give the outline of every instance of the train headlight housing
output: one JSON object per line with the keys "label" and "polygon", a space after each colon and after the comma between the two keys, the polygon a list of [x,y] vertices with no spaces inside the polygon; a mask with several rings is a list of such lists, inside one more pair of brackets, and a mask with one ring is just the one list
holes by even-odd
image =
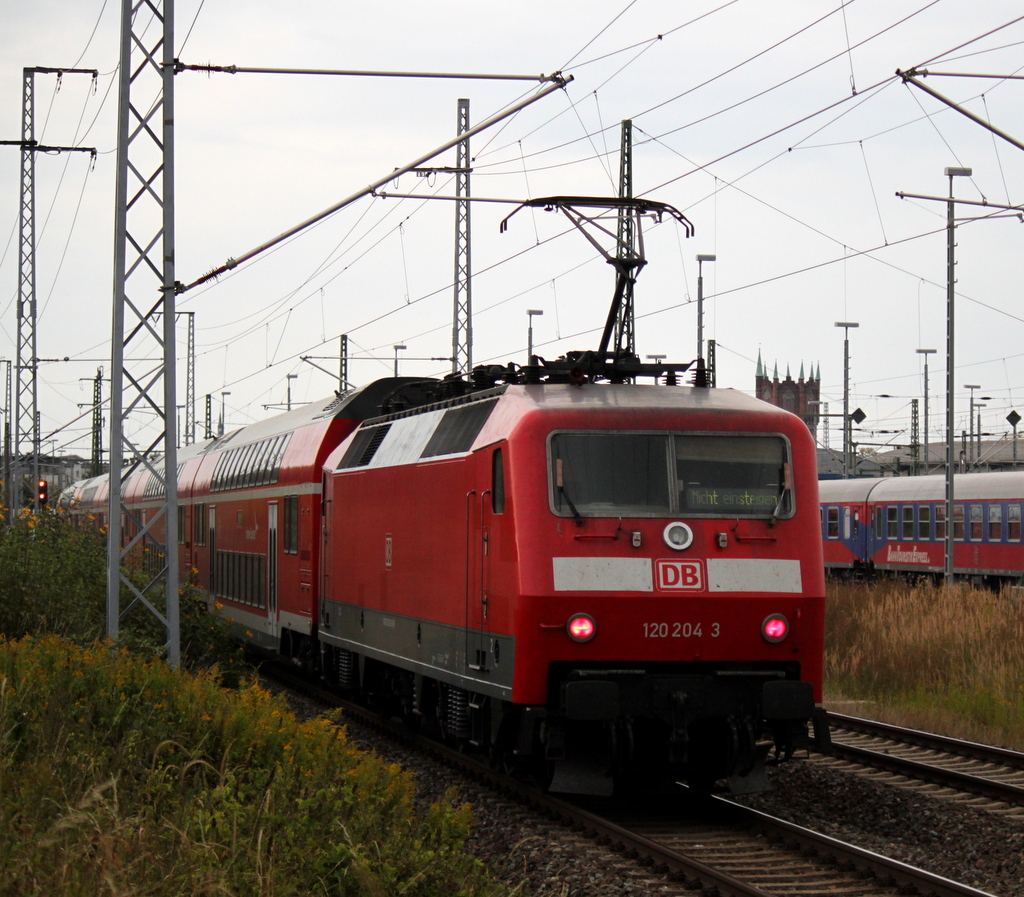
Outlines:
{"label": "train headlight housing", "polygon": [[667,546],[678,551],[683,550],[690,546],[693,540],[693,533],[690,527],[685,523],[678,520],[667,525],[663,531],[663,538]]}
{"label": "train headlight housing", "polygon": [[784,615],[775,613],[766,617],[762,624],[761,631],[765,640],[771,643],[778,643],[784,640],[790,634],[790,624],[788,620]]}
{"label": "train headlight housing", "polygon": [[578,613],[572,615],[567,622],[566,627],[567,633],[571,639],[577,642],[586,642],[592,639],[596,634],[596,623],[592,617],[587,614]]}

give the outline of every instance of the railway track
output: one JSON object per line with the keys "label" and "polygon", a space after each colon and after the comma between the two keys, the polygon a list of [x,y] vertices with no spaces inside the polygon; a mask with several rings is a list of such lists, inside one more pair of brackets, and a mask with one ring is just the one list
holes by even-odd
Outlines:
{"label": "railway track", "polygon": [[503,795],[560,824],[563,831],[571,834],[580,850],[617,854],[630,876],[653,882],[659,894],[684,894],[714,889],[719,896],[754,897],[835,894],[844,897],[891,897],[913,893],[943,897],[981,897],[984,892],[718,798],[695,798],[683,789],[653,799],[642,795],[626,802],[584,802],[563,800],[494,770],[471,757],[414,734],[355,705],[348,704],[285,671],[273,671],[274,678],[318,701],[343,706],[351,717],[425,751],[444,764],[453,765]]}
{"label": "railway track", "polygon": [[912,789],[935,797],[953,800],[995,813],[1024,820],[1024,754],[1010,750],[951,738],[865,719],[830,713],[829,718],[834,749],[832,757],[814,756],[816,762],[868,776],[885,783]]}

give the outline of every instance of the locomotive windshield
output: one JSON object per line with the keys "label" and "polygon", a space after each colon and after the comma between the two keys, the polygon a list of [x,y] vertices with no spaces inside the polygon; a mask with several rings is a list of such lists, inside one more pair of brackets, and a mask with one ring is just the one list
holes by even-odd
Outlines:
{"label": "locomotive windshield", "polygon": [[577,517],[648,516],[766,517],[789,515],[790,507],[786,440],[778,436],[733,434],[684,434],[575,431],[552,434],[550,441],[551,503],[556,515]]}

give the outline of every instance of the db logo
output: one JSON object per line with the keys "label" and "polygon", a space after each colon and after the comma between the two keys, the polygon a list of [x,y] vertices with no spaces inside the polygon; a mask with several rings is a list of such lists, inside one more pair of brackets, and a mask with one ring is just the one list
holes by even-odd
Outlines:
{"label": "db logo", "polygon": [[655,561],[657,584],[658,590],[700,590],[704,588],[703,564],[699,561],[666,560]]}

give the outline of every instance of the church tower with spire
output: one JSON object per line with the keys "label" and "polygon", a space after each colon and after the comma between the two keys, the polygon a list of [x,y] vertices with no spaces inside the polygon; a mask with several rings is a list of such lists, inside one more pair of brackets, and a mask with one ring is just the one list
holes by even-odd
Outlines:
{"label": "church tower with spire", "polygon": [[755,382],[755,394],[757,398],[795,414],[803,420],[812,434],[817,438],[817,428],[821,415],[820,396],[820,363],[816,372],[812,364],[809,376],[805,376],[804,364],[801,362],[798,380],[793,380],[788,364],[785,379],[780,380],[777,362],[770,378],[759,350]]}

